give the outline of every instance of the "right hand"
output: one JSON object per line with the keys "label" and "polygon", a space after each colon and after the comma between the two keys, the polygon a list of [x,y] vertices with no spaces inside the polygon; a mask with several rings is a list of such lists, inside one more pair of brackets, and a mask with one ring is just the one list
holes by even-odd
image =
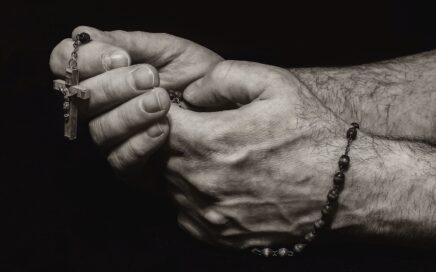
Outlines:
{"label": "right hand", "polygon": [[[175,201],[179,209],[178,222],[187,231],[195,237],[210,243],[239,249],[255,246],[284,245],[312,230],[312,225],[320,216],[320,211],[325,204],[337,160],[346,146],[345,134],[348,126],[317,100],[307,87],[285,69],[256,63],[237,61],[223,61],[209,73],[186,88],[185,97],[188,103],[208,111],[198,112],[172,107],[169,112],[171,127],[169,143],[173,155],[169,157],[166,174],[170,187],[170,195]],[[357,203],[366,192],[359,192],[359,196],[351,189],[352,197],[341,203],[341,212],[335,221],[334,228],[343,228],[356,225],[354,219]],[[325,213],[332,214],[335,205],[328,205]],[[336,200],[340,191],[336,190],[331,192]],[[350,155],[355,157],[356,149],[354,144]],[[364,138],[360,133],[358,141],[363,142]],[[343,196],[350,195],[348,187]],[[228,110],[213,110],[224,107]],[[319,220],[318,225],[326,224]]]}
{"label": "right hand", "polygon": [[[101,31],[92,27],[80,26],[73,30],[72,37],[82,32],[88,33],[91,37],[92,41],[81,46],[78,53],[79,57],[78,63],[82,79],[92,77],[100,74],[112,69],[127,66],[131,64],[149,64],[155,67],[158,71],[160,79],[160,86],[167,89],[178,90],[182,90],[192,82],[202,77],[219,63],[223,60],[220,56],[208,49],[191,41],[164,33],[152,33],[136,31],[135,32],[115,31]],[[50,60],[50,66],[54,74],[58,76],[64,76],[66,66],[71,54],[73,47],[73,40],[69,38],[62,41],[53,49]]]}

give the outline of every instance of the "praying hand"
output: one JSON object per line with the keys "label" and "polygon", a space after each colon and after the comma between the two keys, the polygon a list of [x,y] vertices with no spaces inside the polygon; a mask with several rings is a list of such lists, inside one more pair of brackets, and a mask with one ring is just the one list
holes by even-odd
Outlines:
{"label": "praying hand", "polygon": [[[88,32],[94,41],[81,47],[78,65],[83,81],[79,84],[90,92],[89,102],[81,104],[83,117],[90,119],[89,128],[94,141],[104,152],[113,168],[127,181],[149,182],[150,169],[145,171],[148,159],[154,152],[162,152],[167,156],[165,176],[168,181],[168,189],[179,210],[178,223],[191,235],[209,243],[238,249],[262,246],[283,246],[312,231],[312,223],[317,220],[336,169],[336,162],[346,145],[345,133],[351,122],[360,122],[361,131],[350,150],[351,164],[331,229],[349,231],[358,236],[373,235],[410,238],[407,233],[414,233],[414,238],[435,241],[436,155],[436,109],[436,51],[384,62],[351,67],[287,69],[250,62],[225,60],[215,53],[190,41],[166,34],[116,31],[104,32],[88,27],[79,27],[73,31],[73,38],[77,33]],[[55,75],[63,77],[73,43],[72,39],[65,39],[53,50],[49,65]],[[171,102],[167,90],[182,91],[186,107],[179,107]]]}

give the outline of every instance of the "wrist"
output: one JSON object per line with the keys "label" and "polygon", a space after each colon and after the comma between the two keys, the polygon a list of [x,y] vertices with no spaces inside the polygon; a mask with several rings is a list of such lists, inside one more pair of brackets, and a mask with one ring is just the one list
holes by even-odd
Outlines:
{"label": "wrist", "polygon": [[[376,135],[416,140],[423,140],[434,143],[436,139],[436,95],[434,91],[436,80],[431,75],[436,68],[426,70],[415,65],[412,69],[399,62],[387,62],[349,67],[315,68],[294,68],[288,70],[297,78],[328,108],[347,123],[356,121],[371,134]],[[417,71],[421,71],[424,75],[420,76]]]}
{"label": "wrist", "polygon": [[434,216],[436,209],[433,202],[436,197],[436,165],[434,152],[421,152],[418,145],[413,144],[413,150],[407,143],[372,137],[360,131],[350,150],[351,164],[346,176],[344,189],[339,200],[339,209],[335,220],[332,226],[334,230],[346,229],[361,237],[372,235],[388,238],[407,237],[412,233],[417,237],[432,237],[435,224]]}
{"label": "wrist", "polygon": [[360,111],[357,107],[358,103],[353,103],[353,91],[356,86],[351,86],[347,80],[348,74],[341,68],[327,68],[316,67],[312,68],[295,68],[289,69],[289,72],[293,74],[299,81],[303,83],[322,104],[332,111],[335,115],[348,124],[354,121],[360,121]]}

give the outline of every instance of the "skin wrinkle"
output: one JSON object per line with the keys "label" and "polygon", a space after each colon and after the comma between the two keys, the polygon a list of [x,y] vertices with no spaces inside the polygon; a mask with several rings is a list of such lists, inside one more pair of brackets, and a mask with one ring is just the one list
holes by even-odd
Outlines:
{"label": "skin wrinkle", "polygon": [[385,124],[387,124],[386,127],[386,131],[387,129],[386,134],[388,135],[390,134],[389,129],[390,125],[389,127],[390,122],[389,117],[390,112],[391,104],[387,104],[386,106],[385,104],[386,118]]}
{"label": "skin wrinkle", "polygon": [[[290,218],[294,218],[296,216],[290,216],[284,211],[286,210],[283,205],[292,206],[301,202],[297,200],[280,201],[278,204],[276,199],[263,200],[248,198],[234,198],[224,202],[220,202],[218,206],[221,213],[225,214],[227,218],[234,218],[231,220],[237,220],[229,212],[233,210],[251,210],[248,208],[237,208],[240,206],[256,206],[256,209],[266,209],[265,212],[264,222],[273,229],[276,227],[273,221],[271,222],[268,215],[274,211],[274,217],[270,218],[276,221],[282,221],[280,224],[285,226],[284,231],[288,229],[291,231],[301,224],[306,224],[311,222],[311,220],[306,220],[303,222],[299,222],[295,220],[291,221]],[[313,220],[312,216],[307,216],[309,210],[312,214],[312,209],[308,205],[305,207],[296,207],[295,211],[296,211],[298,217],[308,217]],[[255,232],[259,231],[257,224],[251,225],[247,225],[242,222],[237,223],[242,227],[245,232]],[[323,202],[321,201],[317,201],[314,206],[321,207]]]}
{"label": "skin wrinkle", "polygon": [[[268,161],[264,159],[275,157],[282,157],[281,153],[285,156],[282,161],[292,160],[293,159],[288,157],[287,153],[282,152],[283,146],[290,145],[299,145],[295,140],[284,138],[281,140],[275,139],[272,144],[268,143],[263,143],[263,146],[256,143],[250,146],[245,147],[242,151],[237,151],[235,152],[233,148],[230,149],[229,153],[224,155],[219,152],[212,160],[216,161],[220,161],[224,162],[223,169],[231,167],[236,170],[239,168],[244,168],[251,167],[242,161],[244,159],[249,162],[254,161]],[[266,173],[265,181],[277,175],[277,171],[280,171],[280,165],[274,166],[268,165],[260,167],[258,166],[256,170],[252,170],[260,173],[258,174],[264,177]],[[237,155],[238,158],[235,162],[233,159],[228,162],[226,156],[234,157],[237,152],[243,152],[244,155]],[[284,180],[281,182],[285,183],[289,182],[288,180]],[[303,138],[298,140],[304,140]]]}

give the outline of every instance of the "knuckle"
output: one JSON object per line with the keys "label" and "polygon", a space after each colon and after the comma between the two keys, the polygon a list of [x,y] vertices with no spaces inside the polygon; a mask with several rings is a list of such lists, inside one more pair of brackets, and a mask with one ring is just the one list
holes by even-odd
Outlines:
{"label": "knuckle", "polygon": [[128,106],[121,107],[117,110],[115,111],[117,122],[118,123],[121,130],[126,130],[135,126],[135,114],[137,111],[137,107],[140,107],[139,103],[135,103],[139,106],[135,107],[134,106],[126,107]]}
{"label": "knuckle", "polygon": [[288,83],[290,79],[289,74],[290,73],[285,73],[282,71],[272,71],[270,74],[271,81],[275,82],[276,81],[283,84]]}
{"label": "knuckle", "polygon": [[277,90],[281,90],[283,86],[290,86],[288,85],[294,86],[297,81],[293,80],[293,78],[290,73],[286,70],[281,68],[277,68],[275,67],[264,71],[267,72],[264,74],[265,80],[274,84],[274,86],[280,87]]}
{"label": "knuckle", "polygon": [[201,192],[205,195],[211,197],[212,199],[219,200],[221,195],[222,195],[223,189],[221,184],[216,178],[209,175],[202,177],[201,173],[200,176],[197,176],[191,180],[192,185],[193,185]]}
{"label": "knuckle", "polygon": [[62,62],[66,62],[66,54],[67,48],[71,47],[71,39],[64,39],[58,44],[54,47],[50,55],[49,61],[49,65],[52,72],[55,73],[59,73],[59,67],[61,66]]}
{"label": "knuckle", "polygon": [[219,226],[223,226],[227,224],[228,222],[227,218],[223,215],[217,211],[213,208],[207,208],[207,209],[203,211],[203,218],[209,223],[213,225]]}
{"label": "knuckle", "polygon": [[181,228],[188,233],[194,236],[195,237],[199,238],[199,234],[198,231],[195,230],[188,219],[183,213],[179,213],[177,216],[177,222],[180,228]]}
{"label": "knuckle", "polygon": [[106,101],[116,101],[118,95],[115,87],[114,81],[117,80],[115,77],[106,78],[102,77],[99,77],[99,79],[98,83],[101,87],[101,89],[100,96],[101,94],[103,100]]}
{"label": "knuckle", "polygon": [[144,145],[138,140],[138,137],[134,137],[129,140],[122,145],[110,154],[107,159],[110,165],[115,169],[121,172],[127,171],[133,167],[136,167],[148,157],[148,151]]}
{"label": "knuckle", "polygon": [[126,77],[126,80],[132,82],[127,82],[130,86],[134,86],[134,90],[141,90],[159,86],[160,82],[159,81],[159,74],[156,68],[149,64],[138,64],[140,65],[131,66],[129,74],[130,74],[130,78]]}
{"label": "knuckle", "polygon": [[126,154],[129,161],[135,162],[139,160],[141,160],[147,157],[148,155],[148,150],[144,144],[145,141],[147,141],[149,137],[144,134],[145,135],[141,135],[141,137],[134,137],[126,143]]}
{"label": "knuckle", "polygon": [[107,160],[111,167],[117,171],[121,172],[125,170],[125,164],[122,159],[121,159],[118,151],[113,151],[107,158]]}
{"label": "knuckle", "polygon": [[89,124],[89,129],[92,139],[97,145],[102,145],[105,140],[106,136],[104,132],[104,126],[103,126],[101,118],[97,118],[92,120],[91,120]]}
{"label": "knuckle", "polygon": [[178,214],[177,218],[177,222],[180,228],[195,238],[202,241],[206,242],[210,241],[207,237],[206,233],[202,229],[200,226],[186,216]]}
{"label": "knuckle", "polygon": [[180,193],[177,193],[172,196],[175,203],[179,206],[186,209],[190,209],[191,207],[191,206],[187,198],[187,197]]}
{"label": "knuckle", "polygon": [[144,152],[140,145],[135,141],[131,140],[126,143],[126,156],[132,160],[136,160],[144,155]]}

